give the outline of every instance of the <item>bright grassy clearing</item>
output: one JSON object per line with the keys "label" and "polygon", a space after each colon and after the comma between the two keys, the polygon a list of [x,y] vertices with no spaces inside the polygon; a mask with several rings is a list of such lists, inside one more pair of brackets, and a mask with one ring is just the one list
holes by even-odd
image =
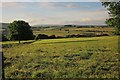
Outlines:
{"label": "bright grassy clearing", "polygon": [[[118,36],[112,36],[108,37],[103,37],[83,38],[73,38],[59,39],[55,39],[39,40],[35,42],[27,44],[22,44],[8,48],[8,47],[3,48],[4,55],[6,59],[5,60],[5,75],[6,77],[17,78],[30,77],[34,78],[38,77],[43,78],[41,77],[65,78],[71,78],[69,77],[76,78],[101,78],[118,78],[118,57],[117,59],[118,53]],[[3,44],[4,46],[4,41]]]}

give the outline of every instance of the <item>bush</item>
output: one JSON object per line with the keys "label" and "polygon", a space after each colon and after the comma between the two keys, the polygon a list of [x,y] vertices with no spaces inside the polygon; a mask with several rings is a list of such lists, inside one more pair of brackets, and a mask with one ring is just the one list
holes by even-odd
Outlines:
{"label": "bush", "polygon": [[73,34],[71,35],[66,35],[66,38],[70,38],[77,37],[77,35]]}
{"label": "bush", "polygon": [[51,35],[50,37],[49,35],[49,39],[55,39],[57,37],[55,35]]}
{"label": "bush", "polygon": [[66,37],[60,36],[55,37],[58,38],[64,38]]}
{"label": "bush", "polygon": [[35,38],[35,40],[42,39],[48,39],[49,38],[48,35],[42,34],[38,34]]}
{"label": "bush", "polygon": [[96,36],[95,33],[83,33],[83,36],[86,37],[95,37]]}
{"label": "bush", "polygon": [[35,38],[35,40],[42,39],[51,39],[60,38],[62,37],[57,37],[54,35],[49,36],[44,34],[38,34]]}
{"label": "bush", "polygon": [[96,37],[105,36],[109,36],[109,34],[104,34],[106,33],[102,34],[96,35]]}
{"label": "bush", "polygon": [[75,34],[77,35],[74,34],[70,35],[66,35],[66,38],[70,38],[79,37],[93,37],[97,36],[93,33],[86,33],[82,34]]}

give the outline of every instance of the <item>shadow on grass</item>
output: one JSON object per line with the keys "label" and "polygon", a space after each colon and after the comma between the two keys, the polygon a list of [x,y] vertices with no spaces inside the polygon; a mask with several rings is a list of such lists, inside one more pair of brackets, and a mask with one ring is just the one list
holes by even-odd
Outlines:
{"label": "shadow on grass", "polygon": [[36,41],[23,42],[21,40],[21,43],[14,43],[6,44],[2,44],[2,48],[9,48],[17,46],[26,44],[30,44]]}
{"label": "shadow on grass", "polygon": [[35,39],[34,41],[26,42],[22,42],[22,44],[30,44],[35,42]]}
{"label": "shadow on grass", "polygon": [[55,42],[43,43],[40,44],[48,44],[61,43],[69,43],[74,42],[72,43],[80,42],[84,42],[95,41],[99,41],[97,40],[86,40],[80,41],[82,40],[79,40],[75,41],[69,41],[59,42]]}

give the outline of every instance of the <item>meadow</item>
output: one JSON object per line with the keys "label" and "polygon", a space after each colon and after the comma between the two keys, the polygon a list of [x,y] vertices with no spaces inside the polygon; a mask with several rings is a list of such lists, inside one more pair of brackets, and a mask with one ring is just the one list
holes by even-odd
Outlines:
{"label": "meadow", "polygon": [[[118,48],[118,37],[120,36],[111,35],[111,36],[91,37],[68,38],[52,39],[43,39],[37,40],[21,41],[20,45],[19,43],[18,45],[18,41],[9,41],[3,42],[1,43],[3,47],[2,49],[4,54],[5,72],[5,78],[52,78],[114,78],[118,79],[119,78],[119,74],[118,69],[119,71],[119,65],[118,67],[119,62],[118,55],[119,57]],[[58,33],[58,35],[65,35],[64,33],[59,34],[59,32],[56,31],[56,35]],[[51,35],[51,34],[50,30],[48,34]],[[69,29],[69,31],[73,30],[74,29]],[[42,33],[42,30],[41,32],[38,33]],[[45,34],[47,32],[46,30]]]}
{"label": "meadow", "polygon": [[33,30],[34,35],[43,34],[45,34],[49,36],[52,35],[61,36],[65,37],[67,35],[78,34],[82,34],[89,33],[87,34],[93,33],[95,34],[108,33],[109,35],[113,35],[113,31],[114,33],[115,29],[111,27],[105,27],[103,28],[95,26],[97,27],[93,28],[84,28],[70,27],[59,27],[55,28],[55,27],[44,28],[40,28]]}

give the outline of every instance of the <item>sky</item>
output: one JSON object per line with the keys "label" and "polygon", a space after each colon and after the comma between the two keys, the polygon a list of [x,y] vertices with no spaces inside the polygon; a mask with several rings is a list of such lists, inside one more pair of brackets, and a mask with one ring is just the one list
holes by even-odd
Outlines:
{"label": "sky", "polygon": [[48,1],[46,0],[43,1],[47,1],[45,2],[37,2],[30,0],[28,0],[32,2],[25,2],[18,2],[16,1],[18,0],[8,0],[12,2],[7,2],[7,0],[4,0],[0,6],[0,9],[2,9],[2,20],[0,20],[0,22],[9,23],[13,22],[15,20],[23,20],[27,22],[29,22],[30,25],[41,25],[45,24],[60,25],[70,24],[83,25],[101,25],[105,24],[105,20],[108,18],[109,18],[108,12],[102,5],[98,0],[91,2],[72,2],[74,0],[71,0],[71,2],[47,2]]}
{"label": "sky", "polygon": [[[99,2],[99,0],[0,0],[3,2]],[[104,1],[106,0],[102,0]]]}

